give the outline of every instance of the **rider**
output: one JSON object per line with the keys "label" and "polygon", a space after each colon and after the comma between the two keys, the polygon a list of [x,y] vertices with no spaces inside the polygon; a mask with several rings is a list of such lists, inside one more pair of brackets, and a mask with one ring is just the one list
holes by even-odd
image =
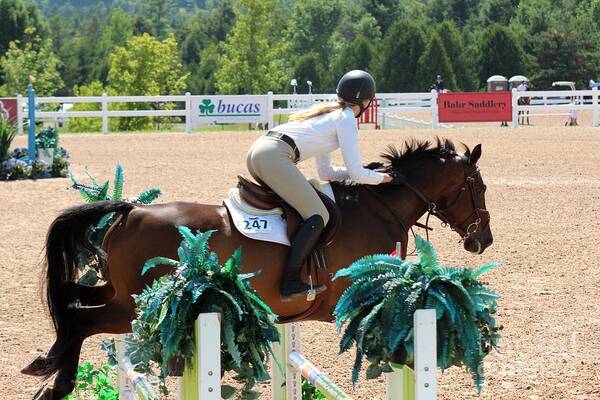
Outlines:
{"label": "rider", "polygon": [[[247,156],[247,166],[250,173],[258,182],[269,187],[295,209],[299,212],[304,221],[291,242],[291,247],[280,290],[282,301],[290,301],[296,297],[305,295],[310,287],[300,279],[301,268],[315,245],[329,219],[329,213],[313,188],[299,170],[295,164],[315,156],[319,179],[333,181],[352,180],[359,183],[376,185],[393,181],[390,175],[363,168],[358,145],[358,128],[355,120],[368,108],[375,95],[375,81],[369,73],[359,70],[354,70],[345,74],[340,80],[337,87],[338,102],[318,105],[306,110],[298,112],[290,116],[289,122],[273,128],[265,135],[259,138],[250,149]],[[331,152],[340,147],[346,168],[331,165]],[[318,294],[326,289],[325,285],[318,285],[313,288]]]}

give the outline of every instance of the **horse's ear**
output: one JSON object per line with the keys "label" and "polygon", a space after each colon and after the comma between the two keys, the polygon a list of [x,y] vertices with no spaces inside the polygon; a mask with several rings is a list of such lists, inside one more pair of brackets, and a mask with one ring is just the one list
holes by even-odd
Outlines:
{"label": "horse's ear", "polygon": [[475,146],[475,147],[470,153],[468,157],[468,161],[470,165],[476,165],[476,164],[479,159],[481,155],[481,144],[479,144]]}

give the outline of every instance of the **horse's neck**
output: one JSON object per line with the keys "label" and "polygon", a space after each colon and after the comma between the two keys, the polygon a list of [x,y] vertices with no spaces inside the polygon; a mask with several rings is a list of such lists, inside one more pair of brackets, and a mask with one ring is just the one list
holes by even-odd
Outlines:
{"label": "horse's neck", "polygon": [[365,228],[372,226],[380,228],[375,222],[379,221],[389,228],[391,224],[398,224],[397,228],[401,228],[406,231],[425,213],[426,209],[425,203],[421,200],[409,189],[405,187],[397,187],[392,189],[369,185],[358,185],[351,187],[340,185],[332,185],[336,200],[342,211],[344,221],[361,217],[365,220]]}
{"label": "horse's neck", "polygon": [[[353,206],[368,210],[373,216],[382,218],[390,223],[396,219],[400,221],[408,229],[428,211],[428,204],[410,188],[402,185],[392,188],[384,186],[360,185],[349,187],[340,184],[332,185],[337,203],[345,203],[345,208],[349,214],[353,213]],[[418,190],[429,202],[436,202],[441,197],[444,186],[442,182],[436,183],[436,177],[443,176],[432,169],[425,175],[409,177],[409,181],[414,189]],[[356,203],[348,206],[347,202]],[[352,217],[351,214],[343,217]]]}

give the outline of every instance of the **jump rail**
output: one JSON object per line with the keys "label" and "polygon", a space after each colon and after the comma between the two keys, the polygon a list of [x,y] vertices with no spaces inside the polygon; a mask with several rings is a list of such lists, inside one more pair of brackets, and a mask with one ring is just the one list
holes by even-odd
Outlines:
{"label": "jump rail", "polygon": [[[279,326],[281,342],[273,344],[273,351],[276,356],[272,366],[272,384],[273,400],[302,400],[301,377],[305,378],[321,391],[328,399],[339,400],[353,399],[311,363],[300,351],[300,327],[298,323]],[[436,370],[436,319],[435,310],[416,310],[414,317],[415,345],[415,372],[407,367],[396,366],[393,373],[386,374],[386,400],[435,400],[437,395]],[[196,349],[192,366],[187,365],[180,382],[177,399],[182,400],[221,400],[220,371],[220,322],[218,313],[200,314],[196,322]],[[125,355],[122,344],[119,344],[119,368],[120,400],[153,400],[158,399],[146,377],[134,371],[131,362]]]}
{"label": "jump rail", "polygon": [[[300,323],[293,323],[279,326],[280,343],[273,343],[273,351],[276,357],[272,364],[272,386],[273,400],[302,400],[301,377],[305,378],[321,391],[328,399],[337,400],[348,400],[352,398],[336,385],[322,372],[303,356],[300,349]],[[437,398],[436,364],[436,345],[437,341],[436,330],[436,315],[435,310],[417,310],[414,315],[415,355],[415,371],[405,366],[394,366],[394,372],[386,374],[386,400],[433,400]]]}

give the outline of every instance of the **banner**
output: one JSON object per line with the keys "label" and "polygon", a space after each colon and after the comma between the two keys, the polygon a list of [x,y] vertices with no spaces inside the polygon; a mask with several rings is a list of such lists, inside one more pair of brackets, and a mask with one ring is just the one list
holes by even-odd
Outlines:
{"label": "banner", "polygon": [[512,94],[508,92],[478,93],[464,92],[466,93],[445,93],[439,94],[438,99],[439,122],[487,122],[491,121],[502,122],[512,120]]}
{"label": "banner", "polygon": [[264,123],[268,123],[268,103],[267,96],[192,96],[192,123],[193,127],[215,123],[255,123],[259,122]]}
{"label": "banner", "polygon": [[0,98],[0,115],[5,118],[7,118],[9,122],[14,122],[17,118],[17,98]]}

